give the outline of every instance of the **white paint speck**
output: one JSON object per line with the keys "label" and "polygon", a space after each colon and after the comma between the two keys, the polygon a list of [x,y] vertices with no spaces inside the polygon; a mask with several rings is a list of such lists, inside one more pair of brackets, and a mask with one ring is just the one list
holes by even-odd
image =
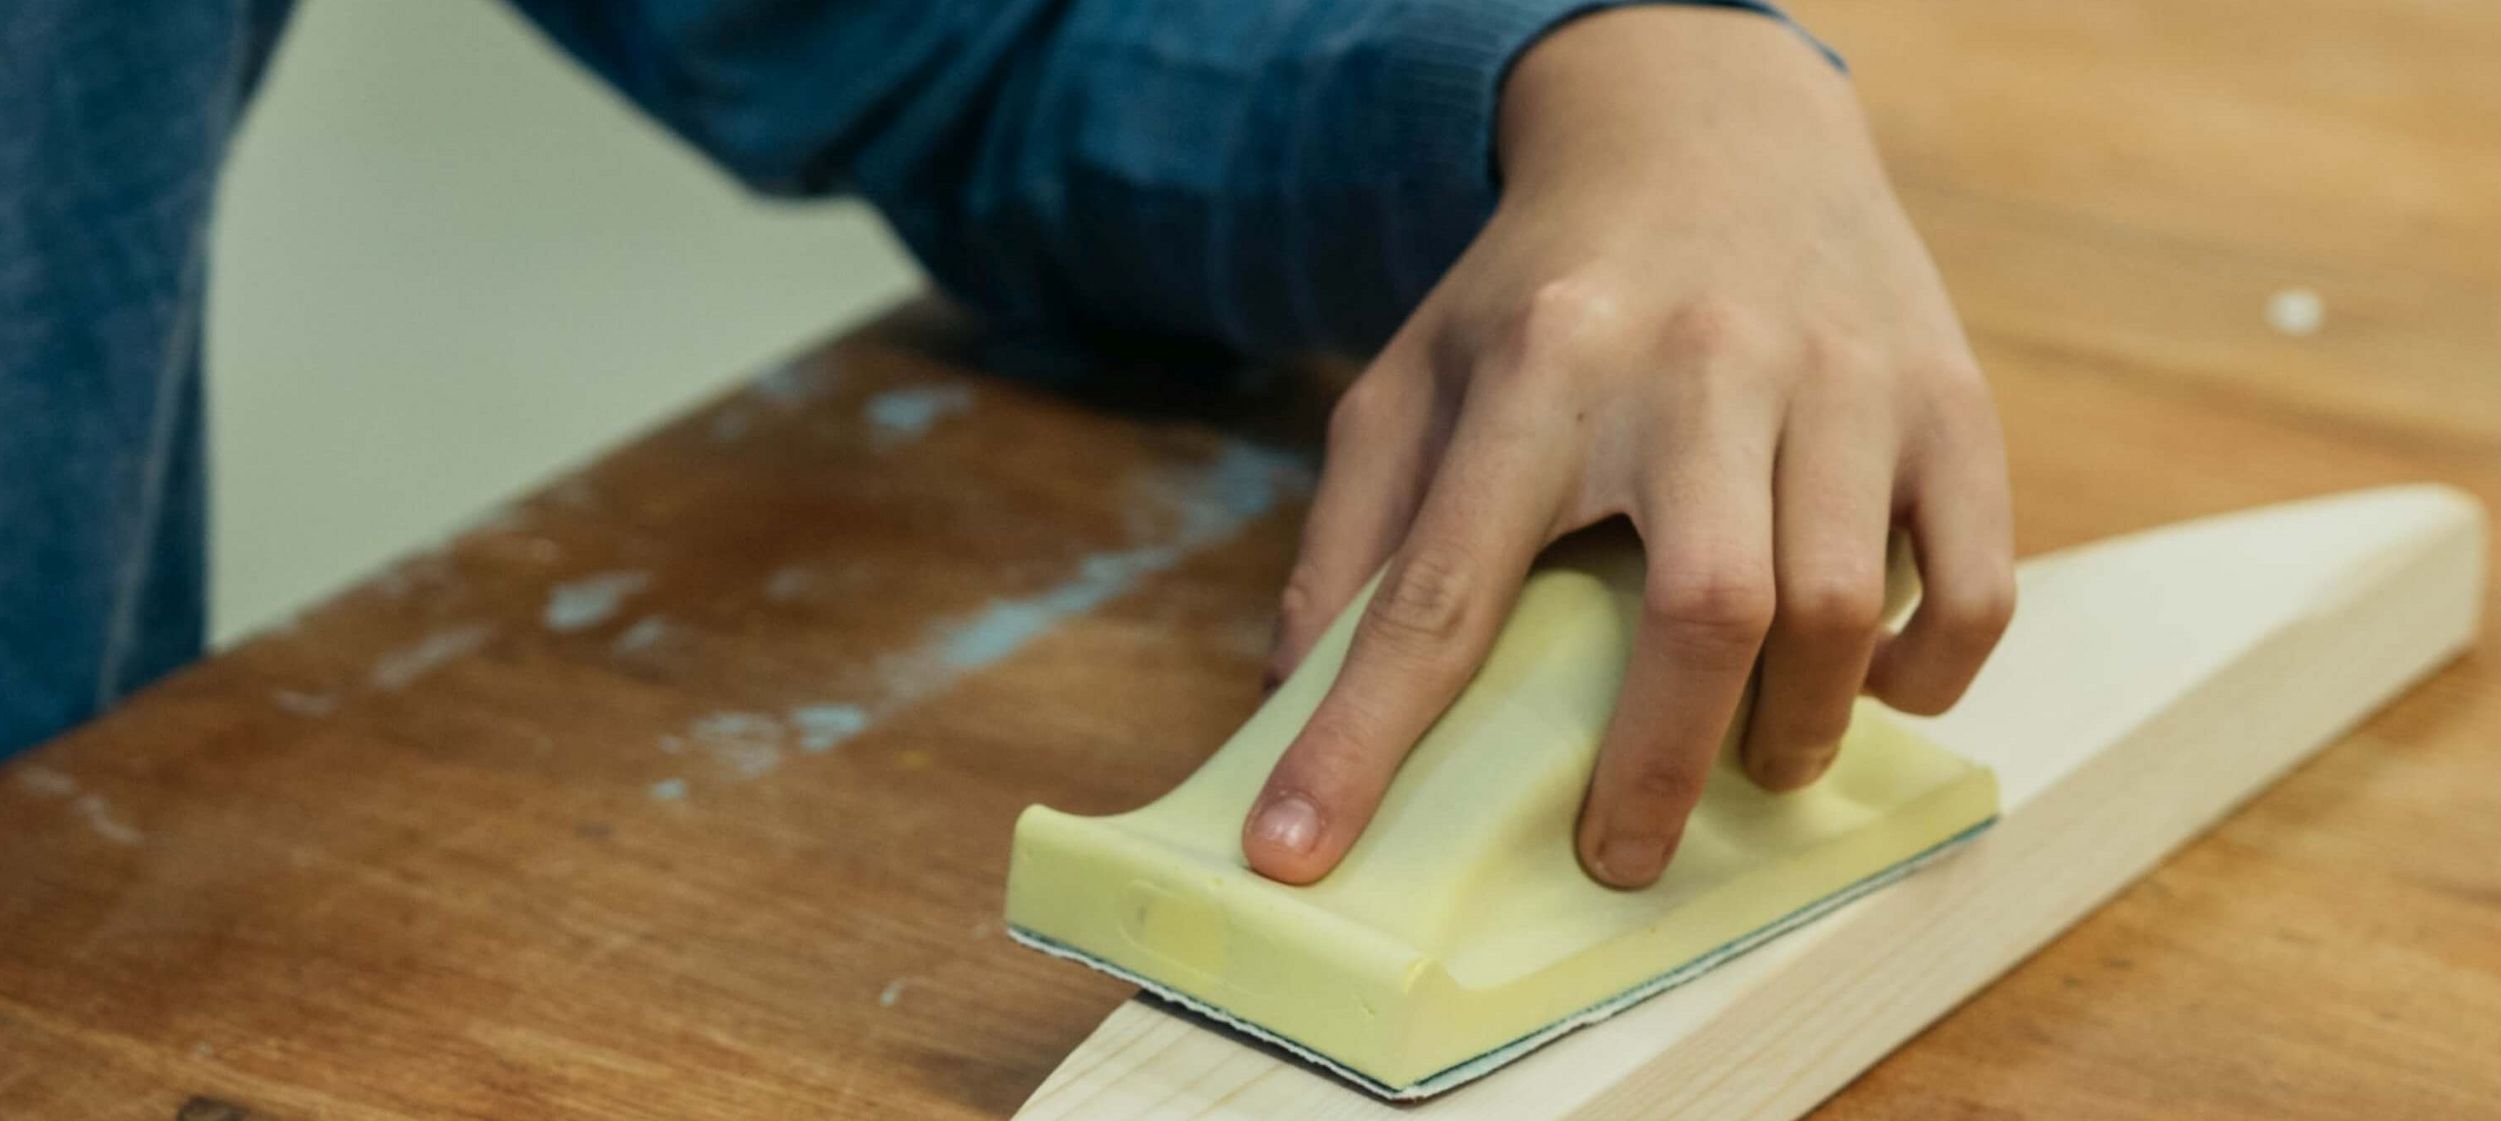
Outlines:
{"label": "white paint speck", "polygon": [[639,653],[652,649],[666,639],[669,633],[669,626],[661,616],[650,616],[639,620],[620,634],[611,645],[612,653],[623,655]]}
{"label": "white paint speck", "polygon": [[790,722],[797,731],[801,750],[813,754],[822,754],[858,735],[872,723],[867,711],[858,705],[834,703],[801,706],[790,711]]}
{"label": "white paint speck", "polygon": [[72,806],[88,823],[92,831],[106,840],[126,846],[138,846],[146,839],[143,833],[117,817],[111,805],[102,796],[90,793],[80,797]]}
{"label": "white paint speck", "polygon": [[331,695],[284,689],[273,690],[271,699],[274,706],[287,713],[310,719],[316,719],[332,715],[337,710],[337,700]]}
{"label": "white paint speck", "polygon": [[2294,337],[2305,337],[2315,334],[2323,324],[2325,311],[2322,297],[2315,291],[2304,286],[2278,291],[2271,296],[2266,306],[2265,315],[2267,321],[2277,332]]}
{"label": "white paint speck", "polygon": [[973,402],[972,390],[960,385],[903,387],[878,394],[867,403],[865,415],[876,430],[877,441],[881,446],[914,440],[926,435],[942,418],[971,409]]}
{"label": "white paint speck", "polygon": [[87,822],[92,832],[108,841],[127,846],[136,846],[144,843],[145,835],[119,817],[109,802],[102,795],[91,793],[81,794],[78,783],[67,774],[41,765],[27,764],[18,768],[18,781],[21,788],[36,796],[57,799],[75,798],[69,807]]}
{"label": "white paint speck", "polygon": [[648,789],[649,797],[656,801],[672,802],[685,800],[688,792],[688,784],[681,778],[669,778],[652,783]]}
{"label": "white paint speck", "polygon": [[881,991],[878,997],[878,1002],[881,1007],[893,1007],[899,1001],[907,986],[907,979],[898,978],[889,982]]}
{"label": "white paint speck", "polygon": [[682,735],[662,735],[658,742],[661,753],[677,757],[693,746],[722,766],[734,780],[755,780],[779,768],[791,747],[808,754],[825,754],[866,729],[873,722],[867,710],[852,704],[820,703],[794,706],[784,718],[761,712],[727,711],[709,713],[691,722]]}
{"label": "white paint speck", "polygon": [[1276,637],[1274,620],[1263,613],[1253,613],[1244,615],[1216,632],[1215,636],[1226,651],[1248,660],[1265,661],[1272,652]]}
{"label": "white paint speck", "polygon": [[748,712],[717,712],[701,717],[689,727],[693,741],[740,779],[755,779],[776,769],[781,764],[784,729],[780,721],[768,715]]}
{"label": "white paint speck", "polygon": [[757,397],[774,404],[786,406],[802,404],[819,396],[837,382],[837,373],[830,364],[799,359],[787,363],[755,379],[748,390]]}
{"label": "white paint speck", "polygon": [[491,509],[456,532],[454,536],[466,536],[474,534],[493,534],[513,532],[526,528],[529,520],[529,510],[522,504],[506,504]]}
{"label": "white paint speck", "polygon": [[449,628],[432,633],[412,645],[385,655],[374,664],[370,674],[371,683],[378,689],[393,691],[402,689],[442,666],[474,653],[483,647],[494,634],[494,627],[483,622]]}
{"label": "white paint speck", "polygon": [[777,569],[768,577],[765,587],[765,596],[773,602],[786,602],[798,599],[807,593],[813,582],[813,577],[807,568],[796,565],[788,565]]}
{"label": "white paint speck", "polygon": [[597,574],[559,585],[552,590],[544,612],[544,624],[551,632],[570,633],[598,625],[612,617],[623,600],[648,586],[652,578],[647,572],[619,571]]}
{"label": "white paint speck", "polygon": [[996,924],[992,920],[984,919],[975,922],[970,931],[970,937],[975,940],[986,939],[996,928]]}
{"label": "white paint speck", "polygon": [[40,797],[61,798],[75,794],[78,789],[76,782],[68,775],[48,767],[31,764],[21,765],[18,774],[19,785],[29,793]]}
{"label": "white paint speck", "polygon": [[561,480],[555,484],[546,492],[549,498],[560,505],[577,509],[588,509],[599,505],[599,496],[595,487],[587,476],[577,474]]}

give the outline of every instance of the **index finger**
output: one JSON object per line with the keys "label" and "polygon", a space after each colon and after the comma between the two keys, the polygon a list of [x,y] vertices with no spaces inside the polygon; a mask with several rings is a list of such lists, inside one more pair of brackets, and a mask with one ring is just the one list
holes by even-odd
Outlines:
{"label": "index finger", "polygon": [[1449,452],[1412,528],[1364,610],[1340,674],[1275,768],[1244,823],[1242,850],[1255,872],[1289,883],[1311,883],[1333,869],[1370,820],[1399,765],[1482,663],[1537,554],[1553,535],[1567,464],[1540,440],[1510,423],[1463,416]]}

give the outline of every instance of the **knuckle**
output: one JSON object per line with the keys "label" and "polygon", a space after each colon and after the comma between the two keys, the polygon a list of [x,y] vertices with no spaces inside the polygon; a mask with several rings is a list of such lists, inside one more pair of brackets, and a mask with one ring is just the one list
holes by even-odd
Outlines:
{"label": "knuckle", "polygon": [[1736,301],[1720,297],[1702,297],[1687,303],[1666,319],[1664,343],[1670,353],[1710,366],[1721,360],[1746,356],[1759,351],[1768,333],[1758,314]]}
{"label": "knuckle", "polygon": [[1331,448],[1340,448],[1363,441],[1386,426],[1390,420],[1391,394],[1381,378],[1376,375],[1365,375],[1349,384],[1332,407],[1327,424],[1326,439]]}
{"label": "knuckle", "polygon": [[1778,590],[1777,627],[1784,633],[1815,637],[1851,637],[1875,632],[1882,619],[1886,594],[1880,573],[1836,567],[1789,581]]}
{"label": "knuckle", "polygon": [[1933,702],[1930,698],[1904,690],[1898,689],[1883,696],[1887,707],[1906,715],[1925,717],[1940,716],[1950,708],[1950,704]]}
{"label": "knuckle", "polygon": [[1956,393],[1978,400],[1986,400],[1988,393],[1987,379],[1976,358],[1966,351],[1937,354],[1915,365],[1930,372],[1930,379]]}
{"label": "knuckle", "polygon": [[1623,319],[1623,305],[1608,284],[1584,277],[1570,276],[1548,279],[1531,292],[1519,311],[1514,340],[1515,360],[1504,367],[1516,371],[1555,368],[1569,371],[1580,366],[1584,357],[1604,350]]}
{"label": "knuckle", "polygon": [[1776,607],[1775,590],[1770,579],[1750,566],[1719,564],[1702,566],[1678,566],[1655,578],[1645,601],[1654,622],[1701,639],[1752,648],[1769,629]]}
{"label": "knuckle", "polygon": [[1957,702],[1967,682],[1960,678],[1950,678],[1937,674],[1919,674],[1895,685],[1882,695],[1885,702],[1898,711],[1919,716],[1934,716],[1943,714]]}
{"label": "knuckle", "polygon": [[1471,623],[1472,582],[1464,564],[1444,554],[1421,552],[1403,560],[1384,580],[1368,606],[1364,621],[1367,632],[1375,639],[1420,656],[1437,657],[1465,635]]}
{"label": "knuckle", "polygon": [[1973,586],[1957,588],[1938,595],[1938,613],[1943,632],[1964,648],[1984,650],[1994,644],[2012,621],[2016,605],[2016,589],[2011,577],[2000,575]]}
{"label": "knuckle", "polygon": [[1280,595],[1279,608],[1281,617],[1289,624],[1298,625],[1310,619],[1320,608],[1319,587],[1322,578],[1316,566],[1306,561],[1295,564]]}
{"label": "knuckle", "polygon": [[1786,753],[1813,757],[1825,754],[1847,734],[1852,710],[1846,701],[1840,704],[1814,706],[1792,718],[1792,723],[1786,731]]}
{"label": "knuckle", "polygon": [[1523,312],[1522,331],[1531,339],[1570,340],[1607,325],[1621,317],[1621,306],[1610,285],[1587,277],[1563,276],[1544,281],[1530,294]]}
{"label": "knuckle", "polygon": [[1698,801],[1701,783],[1691,769],[1680,765],[1678,760],[1664,755],[1657,755],[1640,761],[1629,774],[1631,792],[1648,804],[1672,807]]}
{"label": "knuckle", "polygon": [[1880,348],[1864,339],[1830,331],[1810,332],[1804,340],[1804,367],[1809,377],[1823,381],[1874,384],[1887,384],[1894,380],[1896,373],[1894,366],[1884,360]]}
{"label": "knuckle", "polygon": [[1270,781],[1273,788],[1305,794],[1318,804],[1326,804],[1355,783],[1370,767],[1370,738],[1363,734],[1362,722],[1336,706],[1324,706],[1313,717]]}
{"label": "knuckle", "polygon": [[1996,408],[1994,398],[1985,377],[1976,364],[1967,359],[1948,359],[1925,364],[1927,375],[1924,379],[1938,421],[1948,433],[1978,436],[1993,432],[1996,424]]}

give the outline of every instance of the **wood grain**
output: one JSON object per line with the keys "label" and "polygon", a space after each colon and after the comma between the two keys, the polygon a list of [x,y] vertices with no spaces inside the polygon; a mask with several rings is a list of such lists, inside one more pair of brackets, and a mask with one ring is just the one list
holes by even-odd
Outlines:
{"label": "wood grain", "polygon": [[[920,314],[876,325],[575,474],[0,773],[0,1117],[164,1120],[198,1099],[261,1119],[1005,1117],[1126,993],[1109,981],[1010,948],[994,927],[1012,814],[1031,800],[1094,813],[1139,803],[1179,778],[1245,714],[1300,506],[1288,479],[1274,506],[968,673],[914,676],[951,630],[1084,579],[1087,556],[1169,546],[1237,434],[1189,417],[1253,412],[1268,443],[1306,448],[1317,429],[1309,404],[1165,392],[1148,409],[1036,391],[972,371],[1000,364],[957,326]],[[2434,477],[2501,504],[2501,113],[2501,8],[2471,0],[2376,4],[2262,0],[1848,4],[1802,0],[1798,13],[1845,50],[1994,377],[2010,437],[2025,552],[2285,497]],[[2308,765],[1826,1104],[1832,1118],[2474,1116],[2501,1096],[2501,670],[2475,654]],[[614,571],[650,574],[611,620],[566,634],[543,625],[556,587]],[[964,386],[972,407],[907,440],[862,415],[882,391]],[[803,750],[794,706],[876,703],[875,724],[821,755]],[[2270,292],[2299,284],[2324,295],[2325,328],[2288,339],[2260,318]],[[1121,385],[1201,384],[1169,363],[1139,361]]]}

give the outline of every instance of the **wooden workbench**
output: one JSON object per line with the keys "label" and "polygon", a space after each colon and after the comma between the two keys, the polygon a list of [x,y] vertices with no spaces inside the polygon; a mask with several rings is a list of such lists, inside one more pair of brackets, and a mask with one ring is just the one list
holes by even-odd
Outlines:
{"label": "wooden workbench", "polygon": [[[144,695],[111,717],[0,769],[0,1119],[999,1118],[1125,993],[1107,979],[1012,948],[996,925],[1011,816],[1030,800],[1091,812],[1134,804],[1174,782],[1246,712],[1305,490],[1316,401],[1293,388],[1248,395],[1042,391],[981,374],[984,343],[944,313],[920,308],[842,339]],[[1811,3],[1798,13],[1852,57],[1913,213],[1932,240],[1997,384],[2008,427],[2025,552],[2272,499],[2431,477],[2501,502],[2501,12],[2486,0]],[[1831,1101],[1828,1118],[2501,1116],[2501,671],[2477,654],[2374,719]],[[2268,325],[2269,297],[2293,287],[2322,297],[2324,326],[2304,337]],[[1131,384],[1197,377],[1142,360]]]}

